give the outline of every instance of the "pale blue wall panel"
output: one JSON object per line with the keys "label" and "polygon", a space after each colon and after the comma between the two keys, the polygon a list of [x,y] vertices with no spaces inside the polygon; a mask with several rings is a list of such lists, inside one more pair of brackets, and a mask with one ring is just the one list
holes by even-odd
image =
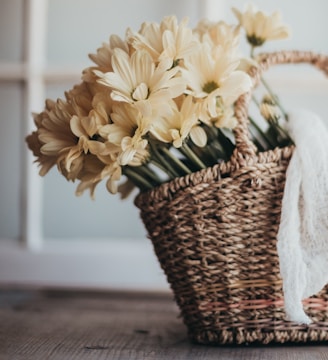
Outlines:
{"label": "pale blue wall panel", "polygon": [[23,8],[24,0],[1,0],[0,3],[0,61],[13,62],[18,62],[22,60],[23,52],[23,18],[24,6]]}
{"label": "pale blue wall panel", "polygon": [[0,238],[18,238],[20,234],[20,192],[21,170],[22,166],[21,159],[21,151],[23,147],[23,139],[21,129],[22,113],[21,108],[22,98],[21,83],[0,82]]}

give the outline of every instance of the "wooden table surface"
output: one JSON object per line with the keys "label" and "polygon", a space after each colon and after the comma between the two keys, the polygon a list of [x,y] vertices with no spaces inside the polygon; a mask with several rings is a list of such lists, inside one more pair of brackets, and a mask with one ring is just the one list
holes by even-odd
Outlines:
{"label": "wooden table surface", "polygon": [[170,294],[135,293],[131,292],[100,292],[9,290],[0,290],[0,360],[39,360],[54,359],[59,360],[74,359],[78,360],[91,359],[118,359],[127,360],[132,359],[209,360],[213,359],[292,360],[328,359],[328,347],[323,344],[264,346],[215,347],[192,344],[187,337],[185,328],[178,314],[178,310]]}

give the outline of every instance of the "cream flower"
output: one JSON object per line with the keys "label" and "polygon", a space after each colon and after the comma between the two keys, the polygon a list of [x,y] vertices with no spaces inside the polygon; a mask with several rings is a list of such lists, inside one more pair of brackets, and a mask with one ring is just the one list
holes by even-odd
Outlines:
{"label": "cream flower", "polygon": [[172,143],[174,147],[179,148],[182,146],[184,141],[190,136],[191,140],[198,146],[201,147],[205,146],[207,139],[205,131],[200,126],[196,113],[196,107],[191,96],[188,96],[183,100],[180,111],[177,107],[171,109],[171,113],[166,115],[162,118],[158,118],[152,125],[151,132],[154,137],[159,140],[166,143]]}
{"label": "cream flower", "polygon": [[218,113],[217,117],[211,119],[211,122],[215,127],[220,128],[224,128],[233,129],[237,124],[237,119],[235,116],[232,104],[229,105],[228,102],[220,99],[218,108],[220,109]]}
{"label": "cream flower", "polygon": [[[62,172],[70,176],[70,180],[76,178],[78,172],[71,170],[77,166],[72,167],[73,162],[81,163],[82,167],[83,154],[91,153],[95,155],[104,151],[105,146],[99,135],[99,129],[103,126],[108,123],[108,117],[106,113],[97,112],[93,107],[97,102],[99,98],[105,99],[100,94],[95,98],[90,92],[90,88],[88,84],[82,83],[80,87],[75,88],[66,94],[67,101],[71,106],[73,111],[69,120],[69,123],[72,134],[76,137],[77,141],[75,146],[61,150],[58,159],[58,164]],[[98,103],[98,112],[100,108]]]}
{"label": "cream flower", "polygon": [[[103,151],[104,145],[101,140],[98,142],[98,130],[108,122],[108,117],[100,112],[98,105],[98,110],[93,109],[93,96],[90,92],[90,87],[86,83],[82,83],[66,93],[66,101],[58,99],[56,103],[47,99],[45,110],[41,113],[33,116],[38,130],[27,137],[27,142],[38,158],[41,167],[40,174],[45,175],[53,165],[57,164],[59,171],[69,180],[73,180],[77,178],[83,167],[84,156],[90,152],[94,154]],[[99,95],[95,98],[104,98]]]}
{"label": "cream flower", "polygon": [[97,66],[86,68],[83,72],[82,80],[88,82],[96,82],[97,78],[93,71],[97,70],[105,72],[113,71],[112,64],[112,58],[113,52],[115,48],[119,48],[129,54],[130,50],[128,43],[120,38],[119,36],[115,35],[111,35],[108,43],[103,43],[102,47],[98,48],[96,54],[89,54],[89,57]]}
{"label": "cream flower", "polygon": [[248,41],[253,47],[257,46],[261,46],[265,41],[270,40],[282,39],[287,38],[290,34],[289,28],[281,23],[281,14],[277,11],[270,15],[258,10],[253,4],[248,4],[244,12],[240,12],[237,8],[232,8],[232,10],[236,16],[241,26],[245,29]]}
{"label": "cream flower", "polygon": [[97,68],[102,71],[112,71],[111,60],[113,54],[113,50],[116,48],[120,48],[121,49],[127,53],[129,53],[129,48],[128,43],[120,38],[119,36],[115,35],[111,35],[109,39],[109,43],[103,43],[101,48],[97,49],[97,54],[89,54],[89,58],[96,64],[97,64]]}
{"label": "cream flower", "polygon": [[79,196],[82,195],[85,190],[89,189],[90,191],[91,197],[94,197],[94,192],[97,185],[103,180],[107,177],[106,187],[109,192],[113,194],[117,193],[118,187],[118,183],[121,178],[122,174],[122,169],[116,160],[117,160],[114,154],[108,156],[100,157],[96,157],[90,154],[87,154],[84,159],[84,166],[83,171],[79,174],[78,178],[80,181],[75,194]]}
{"label": "cream flower", "polygon": [[86,154],[84,158],[83,171],[78,174],[78,178],[80,181],[75,192],[76,196],[81,196],[84,192],[89,189],[91,198],[94,198],[95,189],[96,187],[102,179],[100,175],[105,166],[105,164],[95,156],[90,154]]}
{"label": "cream flower", "polygon": [[80,146],[78,136],[71,130],[71,120],[76,116],[83,116],[87,114],[91,108],[92,96],[89,86],[85,83],[75,86],[72,90],[65,93],[66,97],[66,101],[58,99],[56,103],[47,99],[44,111],[39,114],[34,114],[34,121],[38,130],[26,139],[30,147],[34,152],[38,158],[37,160],[41,167],[40,174],[45,175],[53,165],[57,164],[59,171],[69,180],[74,180],[81,169],[83,164],[83,147]]}
{"label": "cream flower", "polygon": [[133,182],[128,178],[127,178],[125,182],[121,183],[118,187],[118,191],[122,200],[126,199],[132,192],[135,188],[135,186]]}
{"label": "cream flower", "polygon": [[70,122],[70,126],[73,133],[75,135],[78,137],[78,145],[79,151],[86,153],[90,151],[91,153],[95,154],[99,153],[104,150],[104,145],[101,141],[97,141],[99,136],[98,133],[100,128],[103,124],[98,120],[102,118],[93,110],[91,110],[90,115],[83,117],[79,117],[75,115],[71,118]]}
{"label": "cream flower", "polygon": [[105,158],[101,158],[101,162],[106,163],[106,160],[108,160],[107,164],[102,171],[100,177],[102,179],[108,177],[107,181],[106,182],[106,187],[109,192],[113,194],[117,193],[118,189],[118,182],[120,181],[122,174],[122,168],[118,162],[119,161],[113,161],[111,158],[107,157]]}
{"label": "cream flower", "polygon": [[199,22],[194,30],[194,33],[197,34],[202,42],[207,42],[213,47],[220,46],[230,51],[234,48],[237,50],[238,45],[239,47],[240,35],[240,26],[229,25],[223,21],[216,22],[212,22],[206,19],[204,19]]}
{"label": "cream flower", "polygon": [[182,74],[188,81],[189,90],[186,92],[198,99],[199,119],[205,123],[209,123],[211,118],[216,118],[221,110],[217,107],[217,99],[221,97],[230,104],[238,98],[242,94],[250,89],[252,84],[249,76],[244,72],[236,70],[240,61],[233,53],[230,53],[220,46],[215,53],[211,52],[208,44],[203,44],[203,49],[197,55],[185,62],[186,69],[182,69]]}
{"label": "cream flower", "polygon": [[[39,163],[40,169],[39,174],[44,177],[48,172],[57,162],[58,154],[42,154],[41,149],[44,143],[40,141],[39,136],[39,130],[35,131],[34,131],[26,137],[26,141],[28,146],[30,150],[32,150],[33,154],[36,158],[35,161]],[[44,116],[47,116],[45,111],[39,114],[34,114],[34,121],[38,128],[40,128],[39,124],[41,123]]]}
{"label": "cream flower", "polygon": [[171,67],[179,63],[179,61],[188,57],[198,51],[199,45],[197,41],[194,37],[191,29],[187,27],[188,20],[186,18],[178,25],[176,18],[172,16],[164,19],[163,23],[168,24],[167,27],[168,29],[163,32],[162,40],[163,46],[163,52],[160,54],[159,59],[161,61],[167,59],[171,61]]}
{"label": "cream flower", "polygon": [[260,106],[260,112],[261,114],[267,121],[276,123],[279,119],[281,116],[280,112],[275,100],[269,95],[265,95],[262,100]]}
{"label": "cream flower", "polygon": [[95,155],[100,154],[108,153],[108,148],[99,134],[101,128],[108,124],[109,120],[109,115],[111,107],[110,97],[107,94],[99,93],[94,98],[92,102],[92,108],[86,116],[80,116],[74,115],[70,121],[70,126],[73,133],[78,139],[78,149],[86,154],[89,152]]}
{"label": "cream flower", "polygon": [[179,70],[178,67],[168,70],[166,61],[156,66],[150,55],[145,50],[137,50],[130,56],[125,52],[120,49],[115,49],[112,60],[113,72],[102,73],[102,72],[95,70],[96,75],[100,78],[98,81],[112,89],[111,96],[114,101],[123,102],[134,104],[141,111],[144,116],[148,116],[152,113],[152,109],[164,106],[169,100],[178,96],[185,90],[185,81],[180,77],[176,76]]}
{"label": "cream flower", "polygon": [[149,130],[150,124],[148,119],[144,118],[138,109],[132,105],[127,103],[123,103],[119,105],[113,105],[113,113],[111,114],[112,124],[109,124],[102,127],[100,131],[101,136],[111,143],[115,145],[120,149],[118,157],[118,163],[123,166],[126,165],[131,165],[136,166],[137,164],[141,165],[140,159],[144,159],[148,154],[147,148],[148,142],[144,137]]}
{"label": "cream flower", "polygon": [[187,27],[188,19],[184,18],[179,25],[176,16],[169,16],[164,18],[160,24],[154,23],[143,23],[138,33],[133,33],[130,29],[129,36],[129,40],[135,49],[146,50],[152,57],[155,63],[160,62],[164,60],[168,61],[168,67],[170,68],[178,63],[182,59],[196,52],[198,48],[198,42],[194,36],[191,29]]}
{"label": "cream flower", "polygon": [[40,155],[37,160],[41,167],[40,174],[45,175],[53,165],[57,164],[59,169],[68,179],[72,179],[76,174],[77,168],[75,167],[74,174],[67,174],[66,165],[63,165],[63,159],[66,158],[70,159],[73,155],[75,161],[79,155],[73,154],[73,150],[77,149],[78,138],[73,134],[70,128],[70,120],[74,114],[71,106],[62,100],[55,102],[47,100],[45,109],[42,113],[33,116],[37,127],[37,131],[32,138],[27,137],[27,142],[34,152],[36,152],[35,148],[32,147],[36,145],[36,137],[37,139],[37,143],[40,147],[39,151]]}

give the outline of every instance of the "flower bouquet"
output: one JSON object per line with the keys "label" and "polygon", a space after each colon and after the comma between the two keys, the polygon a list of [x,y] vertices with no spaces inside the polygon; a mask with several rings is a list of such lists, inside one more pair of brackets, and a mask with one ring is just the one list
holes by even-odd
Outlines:
{"label": "flower bouquet", "polygon": [[[302,326],[284,319],[283,297],[276,240],[287,168],[294,149],[294,142],[285,127],[288,117],[278,98],[264,79],[262,73],[270,64],[308,62],[327,71],[327,60],[308,52],[284,52],[258,55],[255,50],[269,40],[286,38],[290,31],[281,22],[279,13],[268,15],[250,6],[243,12],[233,9],[239,23],[232,25],[222,22],[212,23],[202,19],[194,29],[189,28],[187,19],[178,22],[175,16],[166,17],[159,23],[143,23],[137,33],[127,28],[125,40],[113,35],[90,59],[96,64],[84,70],[81,83],[65,93],[65,99],[47,100],[43,112],[34,115],[36,130],[27,137],[27,142],[41,167],[40,174],[45,175],[54,165],[67,180],[78,181],[77,196],[88,190],[94,197],[96,185],[105,180],[109,193],[120,193],[124,199],[136,187],[140,190],[135,201],[154,247],[155,252],[171,286],[192,340],[203,343],[283,342],[288,341],[328,340],[328,320],[320,307],[327,306],[325,293],[315,301],[308,301],[308,310],[321,325]],[[243,29],[250,47],[249,57],[239,54],[239,44]],[[261,83],[266,93],[259,99],[252,90]],[[247,113],[251,101],[256,105],[255,118]]]}

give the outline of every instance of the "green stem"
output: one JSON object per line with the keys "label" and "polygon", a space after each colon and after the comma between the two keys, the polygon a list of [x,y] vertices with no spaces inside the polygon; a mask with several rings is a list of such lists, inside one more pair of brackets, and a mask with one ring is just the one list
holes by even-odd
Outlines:
{"label": "green stem", "polygon": [[[272,148],[279,146],[279,141],[277,140],[275,141],[260,129],[257,123],[249,116],[249,119],[251,123],[268,143]],[[274,129],[276,133],[285,139],[289,140],[292,144],[293,143],[287,131],[282,128],[278,122],[272,123],[269,122],[270,127]],[[260,104],[257,99],[253,96],[252,95],[252,99],[259,109],[260,109]]]}
{"label": "green stem", "polygon": [[176,171],[166,159],[159,151],[156,144],[149,142],[152,149],[153,160],[154,160],[160,164],[161,164],[161,167],[171,179],[181,176]]}
{"label": "green stem", "polygon": [[275,147],[276,145],[268,135],[263,132],[263,131],[256,122],[250,115],[249,118],[250,122],[257,131],[268,144],[271,147]]}
{"label": "green stem", "polygon": [[152,189],[153,187],[153,185],[147,181],[144,177],[140,176],[135,170],[130,167],[123,167],[123,173],[138,187],[143,191],[146,190]]}
{"label": "green stem", "polygon": [[183,162],[176,157],[165,147],[163,147],[162,150],[165,155],[170,158],[173,162],[184,174],[188,174],[192,172]]}
{"label": "green stem", "polygon": [[252,140],[255,145],[260,152],[267,150],[267,145],[269,144],[265,144],[263,138],[259,137],[257,133],[254,133],[254,130],[255,128],[250,127],[249,132],[250,130],[250,135],[252,136]]}
{"label": "green stem", "polygon": [[[270,86],[263,77],[261,77],[261,81],[264,86],[266,89],[276,102],[278,107],[282,113],[286,121],[288,121],[288,117],[287,113],[280,102],[278,97],[279,96],[275,95]],[[250,55],[253,60],[254,58],[254,52],[255,48],[256,47],[252,46],[251,47]]]}
{"label": "green stem", "polygon": [[210,143],[209,146],[208,151],[209,149],[210,154],[214,160],[216,162],[217,162],[221,159],[223,160],[227,160],[227,156],[220,145],[217,143]]}
{"label": "green stem", "polygon": [[142,174],[148,177],[152,182],[156,186],[161,184],[161,180],[153,170],[148,167],[148,166],[145,164],[135,168],[140,171],[140,174]]}
{"label": "green stem", "polygon": [[213,140],[210,140],[205,147],[200,148],[191,143],[189,145],[194,153],[197,155],[206,166],[206,167],[210,167],[218,161],[218,157],[219,158],[223,157],[219,154],[219,150],[214,148],[212,144]]}
{"label": "green stem", "polygon": [[150,164],[151,163],[156,167],[165,173],[169,178],[173,178],[173,176],[169,173],[168,172],[166,168],[164,167],[162,163],[160,163],[158,159],[152,156],[150,160]]}
{"label": "green stem", "polygon": [[285,129],[283,129],[279,123],[276,123],[272,126],[276,126],[275,127],[279,133],[282,138],[284,138],[284,140],[288,140],[291,144],[294,144],[293,140],[290,137],[288,133]]}
{"label": "green stem", "polygon": [[253,102],[257,105],[258,109],[260,109],[260,102],[256,99],[254,95],[252,97]]}
{"label": "green stem", "polygon": [[235,148],[235,146],[232,142],[224,133],[221,129],[218,129],[218,140],[221,145],[226,157],[229,158]]}
{"label": "green stem", "polygon": [[251,51],[250,52],[251,58],[254,58],[254,54],[255,46],[251,46]]}
{"label": "green stem", "polygon": [[179,147],[179,149],[180,151],[199,168],[202,169],[206,168],[206,166],[199,158],[191,149],[185,142],[180,149]]}

